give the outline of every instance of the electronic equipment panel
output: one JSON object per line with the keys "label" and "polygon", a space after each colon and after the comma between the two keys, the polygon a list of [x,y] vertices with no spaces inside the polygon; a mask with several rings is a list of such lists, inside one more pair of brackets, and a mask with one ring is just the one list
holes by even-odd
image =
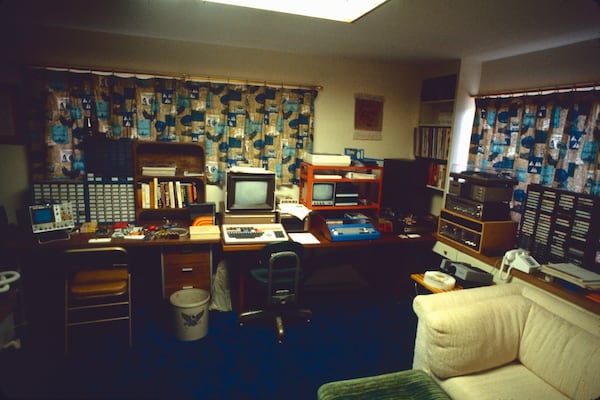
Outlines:
{"label": "electronic equipment panel", "polygon": [[510,220],[510,207],[508,202],[482,202],[469,199],[464,197],[452,195],[449,194],[446,198],[445,207],[446,209],[457,212],[482,221],[503,220]]}
{"label": "electronic equipment panel", "polygon": [[517,223],[513,221],[480,221],[446,209],[442,209],[440,214],[438,226],[438,235],[442,236],[462,246],[481,254],[490,255],[502,254],[506,249],[514,248],[517,238]]}
{"label": "electronic equipment panel", "polygon": [[343,241],[364,240],[372,240],[380,238],[380,233],[370,222],[365,224],[351,224],[331,225],[327,225],[328,234],[325,235],[333,242]]}
{"label": "electronic equipment panel", "polygon": [[33,234],[64,230],[74,229],[75,223],[71,202],[68,201],[54,204],[50,203],[29,206],[29,214]]}
{"label": "electronic equipment panel", "polygon": [[289,239],[287,234],[282,224],[278,223],[271,224],[257,224],[253,225],[243,224],[223,224],[222,227],[223,241],[227,244],[240,244],[265,243],[281,241],[285,241]]}

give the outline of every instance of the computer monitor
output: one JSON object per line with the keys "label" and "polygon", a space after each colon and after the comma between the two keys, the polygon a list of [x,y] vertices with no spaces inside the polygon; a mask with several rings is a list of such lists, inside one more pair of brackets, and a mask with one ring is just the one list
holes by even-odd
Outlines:
{"label": "computer monitor", "polygon": [[275,174],[269,171],[261,172],[234,172],[228,171],[226,175],[225,211],[231,213],[268,212],[274,212],[276,208],[275,197]]}
{"label": "computer monitor", "polygon": [[312,189],[312,200],[310,204],[313,206],[333,206],[335,203],[335,187],[336,187],[334,182],[314,182]]}
{"label": "computer monitor", "polygon": [[430,214],[431,208],[431,194],[427,188],[427,164],[426,160],[418,159],[413,160],[409,159],[384,159],[384,166],[382,196],[382,202],[381,206],[383,210],[389,210],[398,215],[409,215],[424,216]]}

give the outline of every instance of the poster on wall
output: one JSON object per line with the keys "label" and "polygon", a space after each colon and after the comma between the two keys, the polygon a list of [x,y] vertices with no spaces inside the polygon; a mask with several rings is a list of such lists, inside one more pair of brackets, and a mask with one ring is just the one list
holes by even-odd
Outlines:
{"label": "poster on wall", "polygon": [[364,94],[355,94],[354,132],[353,138],[356,140],[382,140],[383,105],[384,101],[383,97]]}

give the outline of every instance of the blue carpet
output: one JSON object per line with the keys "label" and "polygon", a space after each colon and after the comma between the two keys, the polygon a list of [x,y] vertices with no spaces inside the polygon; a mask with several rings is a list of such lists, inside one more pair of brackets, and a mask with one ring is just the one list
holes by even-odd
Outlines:
{"label": "blue carpet", "polygon": [[129,398],[172,399],[314,399],[319,386],[325,382],[402,370],[411,368],[416,322],[409,298],[401,300],[371,293],[312,301],[310,305],[315,315],[310,324],[286,324],[286,341],[277,345],[273,324],[238,326],[234,312],[210,311],[208,334],[201,340],[189,342],[178,341],[172,334],[167,319],[168,309],[137,309],[134,322],[134,345],[131,349],[124,345],[123,337],[112,337],[114,330],[88,339],[79,349],[75,344],[68,357],[63,355],[60,340],[50,341],[53,345],[25,345],[19,350],[0,351],[0,397],[9,398]]}

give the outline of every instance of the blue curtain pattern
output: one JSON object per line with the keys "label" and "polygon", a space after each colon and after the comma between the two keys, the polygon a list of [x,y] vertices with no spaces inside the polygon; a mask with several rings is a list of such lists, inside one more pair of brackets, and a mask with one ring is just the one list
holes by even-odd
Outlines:
{"label": "blue curtain pattern", "polygon": [[600,197],[600,160],[598,143],[600,139],[600,91],[590,90],[519,97],[477,98],[475,116],[471,138],[467,169],[483,171],[509,172],[519,181],[514,191],[511,207],[514,219],[519,221],[528,184],[533,183],[580,193],[587,193]]}
{"label": "blue curtain pattern", "polygon": [[[169,142],[196,142],[206,147],[207,175],[209,184],[221,184],[227,167],[241,164],[256,167],[264,167],[276,172],[279,184],[294,184],[298,182],[299,165],[304,151],[312,149],[314,114],[314,102],[317,96],[317,90],[258,85],[203,82],[172,78],[119,76],[115,74],[85,73],[39,69],[30,73],[30,109],[44,108],[43,116],[35,124],[35,116],[29,123],[35,157],[33,172],[34,179],[78,179],[85,176],[85,159],[82,142],[91,131],[113,139],[130,138],[137,140]],[[33,130],[43,128],[44,135],[36,134]]]}

